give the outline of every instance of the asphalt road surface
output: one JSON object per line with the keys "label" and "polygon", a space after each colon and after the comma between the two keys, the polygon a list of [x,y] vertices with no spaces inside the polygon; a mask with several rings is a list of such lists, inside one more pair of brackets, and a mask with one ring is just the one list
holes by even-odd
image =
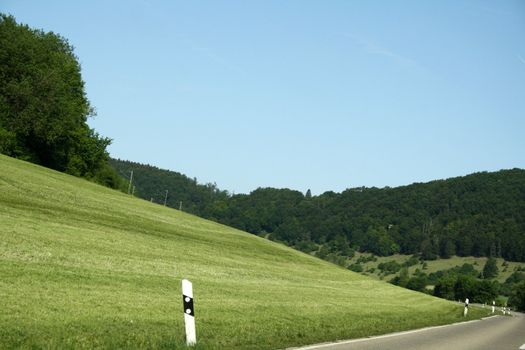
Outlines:
{"label": "asphalt road surface", "polygon": [[297,348],[296,350],[413,350],[510,350],[525,349],[525,314],[512,312],[513,316],[496,316],[474,321],[390,334],[374,337],[351,340],[328,344],[320,344]]}

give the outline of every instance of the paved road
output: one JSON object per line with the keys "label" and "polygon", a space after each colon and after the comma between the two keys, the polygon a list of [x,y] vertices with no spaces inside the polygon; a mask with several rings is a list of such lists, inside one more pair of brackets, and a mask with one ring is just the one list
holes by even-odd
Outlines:
{"label": "paved road", "polygon": [[390,334],[376,337],[359,339],[330,344],[321,344],[298,348],[295,350],[416,350],[512,350],[525,349],[525,314],[513,313],[514,317],[496,316],[481,320],[404,332]]}

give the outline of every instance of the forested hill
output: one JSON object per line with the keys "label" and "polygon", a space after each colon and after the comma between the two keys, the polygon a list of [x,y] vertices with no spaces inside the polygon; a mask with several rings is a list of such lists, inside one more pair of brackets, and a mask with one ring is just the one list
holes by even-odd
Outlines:
{"label": "forested hill", "polygon": [[421,253],[425,260],[455,255],[466,256],[500,256],[511,261],[525,261],[525,170],[517,169],[477,173],[466,176],[394,188],[350,188],[340,193],[326,192],[318,196],[287,189],[260,188],[248,194],[231,195],[218,189],[214,184],[201,185],[195,180],[178,173],[126,161],[112,160],[112,164],[120,174],[128,178],[130,170],[134,170],[134,184],[140,197],[162,204],[167,189],[168,193],[167,205],[178,208],[181,201],[183,210],[256,234],[268,236],[304,251],[314,253],[322,258],[329,258],[351,256],[354,250],[370,252],[379,255],[388,255],[396,253],[412,254]]}
{"label": "forested hill", "polygon": [[[220,191],[215,184],[198,184],[196,178],[192,179],[180,173],[134,162],[110,158],[110,165],[124,178],[129,182],[132,169],[133,171],[133,184],[136,196],[162,204],[166,201],[167,206],[179,209],[181,205],[184,211],[200,216],[204,216],[210,206],[217,201],[227,201],[229,194],[225,191]],[[132,186],[130,192],[134,190]],[[167,197],[165,191],[168,190]]]}

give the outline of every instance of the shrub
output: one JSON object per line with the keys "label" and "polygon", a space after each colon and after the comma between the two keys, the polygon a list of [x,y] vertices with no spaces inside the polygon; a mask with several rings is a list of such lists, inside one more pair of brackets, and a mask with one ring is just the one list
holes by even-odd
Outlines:
{"label": "shrub", "polygon": [[380,263],[378,266],[378,269],[382,271],[385,275],[396,273],[400,270],[402,266],[398,263],[396,261],[392,260],[384,263]]}
{"label": "shrub", "polygon": [[347,268],[350,270],[356,272],[363,272],[363,268],[361,264],[357,263],[355,263],[351,265]]}

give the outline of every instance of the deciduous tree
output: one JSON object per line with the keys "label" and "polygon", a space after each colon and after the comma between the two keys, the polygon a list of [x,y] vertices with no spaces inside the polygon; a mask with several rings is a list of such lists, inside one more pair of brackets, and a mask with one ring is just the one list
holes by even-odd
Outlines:
{"label": "deciduous tree", "polygon": [[0,14],[0,140],[0,152],[12,156],[31,161],[57,170],[84,177],[94,178],[98,172],[107,165],[108,155],[105,148],[110,144],[110,140],[99,135],[87,125],[87,119],[95,114],[86,96],[80,66],[71,46],[66,39],[55,33],[32,29],[25,25],[18,24],[12,16]]}

